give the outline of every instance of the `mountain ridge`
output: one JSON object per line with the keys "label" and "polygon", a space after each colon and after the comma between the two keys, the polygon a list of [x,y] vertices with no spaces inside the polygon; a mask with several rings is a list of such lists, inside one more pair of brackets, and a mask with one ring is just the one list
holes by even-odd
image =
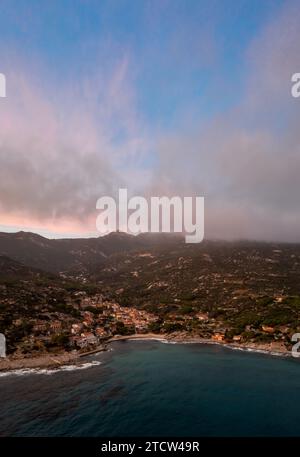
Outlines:
{"label": "mountain ridge", "polygon": [[179,237],[172,234],[141,234],[136,236],[122,232],[112,232],[107,235],[91,238],[74,238],[50,239],[31,232],[20,231],[12,233],[0,232],[0,254],[8,257],[27,266],[54,273],[58,273],[68,271],[83,271],[87,270],[91,267],[95,267],[103,265],[108,257],[115,253],[132,251],[163,244],[177,242]]}

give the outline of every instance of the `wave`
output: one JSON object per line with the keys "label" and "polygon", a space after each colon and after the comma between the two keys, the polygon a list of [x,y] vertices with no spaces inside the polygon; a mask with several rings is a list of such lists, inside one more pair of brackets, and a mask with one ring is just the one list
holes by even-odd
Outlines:
{"label": "wave", "polygon": [[98,352],[93,353],[93,356],[100,356],[106,353],[114,351],[113,350],[113,349],[111,346],[109,349],[108,347],[105,351],[101,350]]}
{"label": "wave", "polygon": [[280,357],[290,357],[291,355],[290,353],[278,352],[274,351],[248,347],[244,346],[245,347],[239,346],[235,346],[228,344],[220,343],[216,341],[212,341],[188,340],[177,341],[160,338],[144,338],[134,338],[129,341],[142,341],[153,340],[159,342],[163,344],[172,344],[174,345],[179,344],[183,345],[196,344],[210,345],[214,345],[227,348],[233,350],[241,351],[246,352],[256,353]]}
{"label": "wave", "polygon": [[156,340],[159,341],[163,344],[169,344],[173,345],[180,344],[180,342],[167,340],[163,339],[161,340]]}
{"label": "wave", "polygon": [[35,374],[50,375],[61,372],[67,372],[87,369],[92,367],[99,366],[102,362],[94,360],[94,361],[83,363],[79,365],[63,365],[58,368],[27,368],[8,371],[4,372],[0,372],[0,378],[9,376],[13,375],[14,376],[19,376],[30,375]]}
{"label": "wave", "polygon": [[236,346],[229,344],[220,343],[215,341],[183,341],[177,343],[182,344],[195,344],[214,345],[227,348],[227,349],[245,352],[257,353],[262,354],[280,357],[289,357],[292,355],[289,353],[279,352],[263,349],[250,347],[242,346]]}
{"label": "wave", "polygon": [[245,352],[257,353],[262,354],[275,356],[280,357],[290,357],[291,355],[290,353],[278,352],[265,349],[256,348],[243,346],[236,346],[229,344],[220,343],[215,341],[182,341],[181,344],[197,344],[214,345],[227,348],[233,350]]}
{"label": "wave", "polygon": [[128,341],[144,341],[142,342],[149,341],[157,341],[164,344],[177,344],[177,342],[170,342],[169,340],[160,338],[154,338],[156,337],[151,338],[147,338],[139,337],[141,338],[136,338],[128,339]]}
{"label": "wave", "polygon": [[224,345],[224,347],[234,350],[250,352],[256,353],[260,353],[262,354],[275,356],[282,357],[290,357],[291,355],[290,353],[278,352],[268,350],[252,348],[243,347],[239,347],[227,345]]}

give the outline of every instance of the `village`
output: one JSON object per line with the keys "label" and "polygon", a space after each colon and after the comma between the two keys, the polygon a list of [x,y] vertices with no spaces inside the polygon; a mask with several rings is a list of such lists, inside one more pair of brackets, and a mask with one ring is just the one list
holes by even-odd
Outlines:
{"label": "village", "polygon": [[[7,354],[17,358],[36,356],[46,353],[57,354],[62,351],[85,353],[105,345],[112,337],[154,334],[169,338],[187,339],[191,338],[227,344],[246,345],[272,345],[291,348],[291,336],[300,330],[300,298],[298,276],[298,267],[300,260],[300,251],[291,246],[254,245],[250,243],[228,245],[223,243],[209,243],[197,249],[188,244],[174,242],[171,249],[167,244],[149,249],[142,248],[115,253],[107,257],[102,267],[91,265],[89,275],[82,266],[80,279],[76,268],[72,273],[64,271],[58,275],[31,268],[4,256],[0,257],[1,274],[0,283],[0,331],[6,336]],[[124,245],[124,235],[116,234],[113,238],[107,237],[106,243],[120,241],[120,247]],[[132,242],[131,237],[126,236],[126,242]]]}
{"label": "village", "polygon": [[[64,313],[55,313],[55,317],[46,313],[43,318],[34,320],[30,334],[23,343],[33,348],[41,350],[52,345],[78,350],[84,350],[89,349],[102,343],[115,334],[126,335],[124,334],[146,333],[150,324],[157,321],[157,317],[145,311],[127,307],[121,307],[119,304],[105,301],[101,295],[97,295],[93,297],[87,297],[85,292],[77,292],[77,297],[81,300],[76,304],[72,303],[73,307],[78,310],[78,317],[68,316]],[[18,319],[13,322],[14,326],[22,325],[22,320]]]}
{"label": "village", "polygon": [[[31,354],[39,354],[49,352],[56,353],[61,350],[85,353],[104,346],[109,339],[116,336],[142,335],[149,333],[154,333],[164,335],[174,335],[178,338],[197,337],[219,343],[229,343],[244,344],[259,341],[271,342],[282,345],[287,339],[291,329],[286,325],[268,325],[263,322],[258,325],[247,323],[244,328],[225,322],[212,312],[197,311],[192,307],[186,305],[162,316],[158,313],[153,313],[146,310],[122,305],[100,294],[88,295],[84,290],[78,290],[67,297],[65,303],[57,303],[56,298],[52,307],[50,299],[46,308],[40,308],[36,315],[26,320],[20,316],[11,321],[11,333],[16,342],[15,349],[15,355],[21,357]],[[282,298],[277,296],[277,302],[281,302]],[[6,299],[7,306],[12,299]],[[53,291],[57,297],[57,290]]]}

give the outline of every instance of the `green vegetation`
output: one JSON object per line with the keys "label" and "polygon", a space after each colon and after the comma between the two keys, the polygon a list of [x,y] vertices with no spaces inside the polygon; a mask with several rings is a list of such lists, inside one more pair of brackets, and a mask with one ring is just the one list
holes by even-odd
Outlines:
{"label": "green vegetation", "polygon": [[134,329],[133,327],[125,326],[123,322],[119,321],[117,321],[116,326],[116,331],[115,333],[119,335],[130,335],[135,333]]}
{"label": "green vegetation", "polygon": [[162,323],[160,322],[154,322],[150,323],[148,327],[148,331],[151,333],[159,333],[161,331],[162,327]]}
{"label": "green vegetation", "polygon": [[191,314],[193,311],[193,307],[190,305],[186,305],[182,306],[182,307],[180,311],[180,314],[184,315],[189,314]]}
{"label": "green vegetation", "polygon": [[[104,333],[127,335],[135,332],[135,328],[116,321],[112,311],[103,314],[102,305],[94,306],[93,296],[101,295],[100,304],[106,301],[153,314],[158,320],[149,324],[147,331],[157,333],[168,333],[184,331],[207,339],[217,333],[224,335],[226,340],[248,342],[267,343],[273,341],[289,344],[291,335],[300,329],[300,294],[299,273],[300,245],[280,245],[248,242],[238,243],[205,242],[194,246],[183,243],[166,243],[135,245],[135,250],[115,248],[115,239],[111,239],[110,250],[104,251],[108,257],[101,256],[98,264],[95,248],[90,259],[85,241],[77,252],[76,261],[68,270],[68,258],[61,256],[59,265],[66,265],[61,276],[32,269],[3,257],[0,272],[0,332],[6,333],[9,352],[13,352],[18,348],[27,351],[69,347],[72,324],[81,324],[87,333],[90,329],[89,321],[96,321],[91,328],[95,332],[98,325]],[[45,264],[45,256],[40,256],[35,261]],[[58,271],[53,259],[52,271]],[[47,329],[42,329],[45,320]],[[81,265],[81,254],[85,260]],[[69,240],[66,246],[72,246]],[[87,310],[91,315],[84,315]]]}
{"label": "green vegetation", "polygon": [[52,335],[51,340],[51,345],[56,346],[67,347],[69,342],[69,338],[68,334],[64,333],[60,333]]}
{"label": "green vegetation", "polygon": [[175,322],[173,323],[165,323],[163,327],[163,328],[166,333],[170,333],[178,331],[180,331],[184,330],[184,326],[182,324]]}

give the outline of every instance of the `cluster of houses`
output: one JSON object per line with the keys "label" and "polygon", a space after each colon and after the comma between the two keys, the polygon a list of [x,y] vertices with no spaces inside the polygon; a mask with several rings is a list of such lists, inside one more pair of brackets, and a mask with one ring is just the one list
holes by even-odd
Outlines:
{"label": "cluster of houses", "polygon": [[142,333],[147,331],[149,324],[156,321],[157,317],[145,311],[127,307],[122,307],[118,304],[104,301],[101,296],[87,297],[83,296],[78,306],[81,315],[80,319],[66,316],[65,314],[56,313],[55,319],[51,316],[46,320],[36,320],[32,328],[33,334],[41,340],[50,340],[53,335],[62,334],[68,335],[69,339],[69,346],[76,348],[84,348],[99,344],[106,338],[116,333],[118,323],[123,323],[125,327],[130,327],[133,333]]}
{"label": "cluster of houses", "polygon": [[[100,295],[89,296],[84,292],[77,292],[75,302],[66,303],[77,310],[77,316],[64,312],[44,313],[43,319],[36,319],[32,322],[31,337],[35,344],[57,342],[75,349],[83,349],[103,343],[109,337],[118,333],[120,329],[120,322],[129,333],[143,334],[149,331],[149,326],[157,321],[158,317],[144,310],[128,307],[122,307],[118,303],[107,301]],[[199,328],[203,328],[203,332],[214,341],[223,342],[227,340],[226,336],[229,329],[224,327],[206,312],[199,312],[195,314],[187,313],[180,315],[180,319],[189,328],[193,329],[195,319],[201,324]],[[261,333],[272,335],[279,331],[284,335],[288,333],[289,328],[281,325],[278,329],[269,325],[262,325],[260,329]],[[165,323],[178,323],[178,317],[176,312],[170,313]],[[243,341],[243,335],[233,335],[231,340],[237,343]],[[13,325],[17,327],[22,325],[22,319],[13,320]],[[251,330],[251,326],[247,325],[245,330]],[[56,338],[63,335],[62,339]]]}
{"label": "cluster of houses", "polygon": [[142,333],[147,331],[149,325],[157,320],[158,317],[143,310],[138,310],[134,308],[121,307],[117,304],[113,304],[111,307],[111,314],[116,321],[122,322],[127,326],[134,327],[136,333]]}

